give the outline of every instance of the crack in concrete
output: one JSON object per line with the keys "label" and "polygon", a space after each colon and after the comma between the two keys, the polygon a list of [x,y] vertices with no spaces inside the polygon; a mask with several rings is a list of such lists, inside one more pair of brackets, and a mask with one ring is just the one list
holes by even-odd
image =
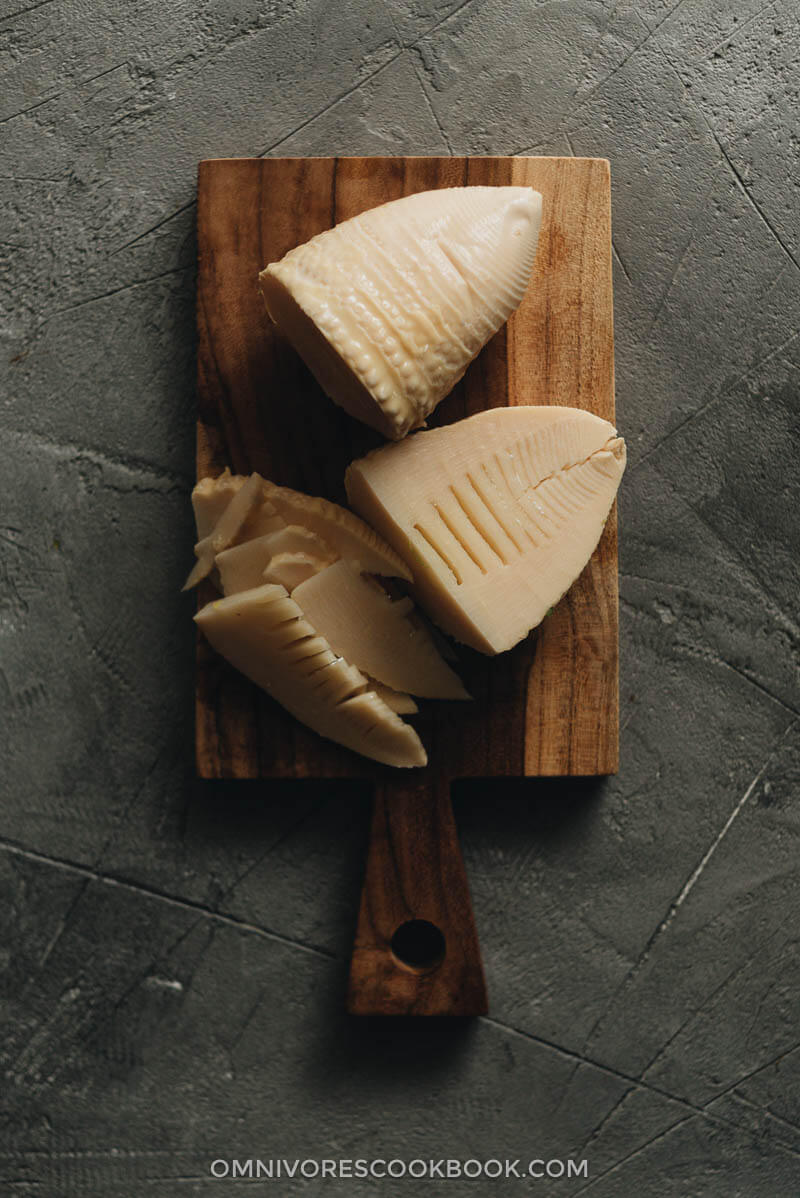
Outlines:
{"label": "crack in concrete", "polygon": [[38,2],[20,10],[3,16],[0,20],[1,23],[4,24],[19,17],[35,11],[56,1],[54,0],[38,0]]}
{"label": "crack in concrete", "polygon": [[396,55],[392,56],[389,60],[344,91],[332,101],[316,113],[309,117],[269,146],[257,154],[258,157],[266,157],[287,141],[306,128],[346,99],[355,94],[399,59],[405,51],[401,49]]}
{"label": "crack in concrete", "polygon": [[315,816],[328,802],[327,798],[323,797],[308,810],[266,846],[264,850],[241,874],[237,875],[223,892],[218,901],[218,905],[229,899],[233,893],[266,859],[271,853],[286,841],[304,824]]}
{"label": "crack in concrete", "polygon": [[431,26],[426,31],[411,42],[404,44],[404,49],[411,49],[417,46],[423,41],[429,37],[441,27],[452,20],[471,4],[477,2],[477,0],[463,0],[460,4]]}
{"label": "crack in concrete", "polygon": [[454,18],[471,4],[477,3],[477,0],[464,0],[459,6],[438,21],[410,43],[400,44],[400,49],[383,64],[347,89],[317,112],[304,120],[265,149],[258,153],[257,157],[264,157],[270,154],[285,142],[326,114],[347,98],[354,94],[388,68],[407,52],[414,49],[441,27]]}
{"label": "crack in concrete", "polygon": [[[34,111],[43,106],[59,98],[62,93],[57,93],[42,100],[36,102],[36,103],[9,115],[9,116],[0,120],[0,125],[3,125],[21,116]],[[53,2],[53,0],[45,0],[45,2]]]}
{"label": "crack in concrete", "polygon": [[147,237],[151,234],[170,222],[178,216],[196,206],[196,197],[192,199],[167,215],[145,230],[111,252],[108,257],[116,255],[131,247]]}
{"label": "crack in concrete", "polygon": [[598,50],[607,38],[611,23],[617,12],[622,0],[614,0],[613,6],[606,17],[605,21],[588,55],[580,78],[570,97],[570,107],[574,104],[590,70],[595,57]]}
{"label": "crack in concrete", "polygon": [[[149,477],[156,480],[156,485],[144,488],[155,494],[168,494],[174,492],[189,493],[194,485],[194,480],[129,456],[115,455],[73,443],[56,441],[37,433],[24,430],[7,428],[4,433],[33,448],[76,463],[85,460],[104,469],[113,469],[133,476],[138,480]],[[133,486],[131,490],[142,490]]]}
{"label": "crack in concrete", "polygon": [[769,0],[769,2],[746,20],[729,31],[728,35],[708,50],[705,57],[710,59],[718,50],[731,44],[734,39],[745,29],[771,8],[775,7],[779,0]]}
{"label": "crack in concrete", "polygon": [[230,1057],[238,1047],[265,999],[265,991],[262,989],[253,1003],[250,1008],[231,1042],[226,1046],[226,1050]]}
{"label": "crack in concrete", "polygon": [[654,455],[659,449],[690,424],[697,419],[712,406],[730,394],[734,388],[743,382],[764,365],[780,353],[800,336],[800,330],[797,330],[777,347],[759,359],[731,382],[725,386],[724,390],[713,395],[697,409],[691,413],[665,434],[643,455],[629,469],[629,474],[634,472]]}
{"label": "crack in concrete", "polygon": [[668,300],[682,266],[686,259],[692,246],[695,231],[699,222],[707,212],[706,206],[709,197],[716,186],[717,180],[713,177],[698,204],[697,209],[688,229],[685,246],[674,265],[668,282],[654,312],[644,340],[649,341]]}
{"label": "crack in concrete", "polygon": [[622,271],[629,284],[633,287],[632,278],[624,261],[618,250],[618,249],[612,237],[612,252]]}
{"label": "crack in concrete", "polygon": [[[116,64],[100,72],[80,81],[80,86],[87,86],[91,83],[103,78],[124,68],[130,69],[130,63],[126,59],[124,62]],[[95,96],[99,94],[101,89],[99,89]],[[93,95],[91,98],[94,99]]]}
{"label": "crack in concrete", "polygon": [[589,1145],[599,1138],[602,1132],[617,1111],[620,1110],[627,1100],[636,1090],[637,1086],[633,1084],[624,1090],[619,1098],[591,1131],[575,1154],[582,1157]]}
{"label": "crack in concrete", "polygon": [[40,324],[40,328],[59,317],[100,301],[117,295],[137,287],[149,285],[164,278],[185,272],[194,269],[194,262],[169,269],[158,274],[141,279],[133,280],[100,294],[93,296],[56,310],[44,317]]}
{"label": "crack in concrete", "polygon": [[592,1188],[600,1181],[614,1173],[629,1161],[638,1156],[671,1133],[691,1120],[698,1118],[698,1114],[685,1116],[648,1139],[644,1144],[627,1154],[594,1178],[586,1185],[575,1191],[575,1196],[588,1192]]}
{"label": "crack in concrete", "polygon": [[765,1116],[774,1121],[778,1124],[787,1128],[794,1134],[800,1133],[800,1125],[794,1123],[778,1115],[768,1106],[761,1106],[748,1099],[734,1090],[731,1094],[731,1099],[736,1102],[749,1108],[756,1111],[760,1116]]}
{"label": "crack in concrete", "polygon": [[98,883],[157,901],[188,912],[194,913],[242,932],[255,935],[265,939],[329,961],[338,959],[336,955],[328,950],[232,916],[223,914],[199,902],[178,897],[144,884],[110,874],[101,873],[81,864],[34,851],[4,838],[0,838],[0,851],[43,865],[69,872]]}
{"label": "crack in concrete", "polygon": [[742,796],[737,802],[704,854],[669,905],[667,912],[648,939],[634,963],[616,988],[590,1030],[584,1042],[584,1048],[588,1048],[600,1028],[622,994],[638,975],[644,964],[648,961],[655,946],[669,930],[681,908],[686,901],[733,824],[750,798],[766,770],[790,733],[798,725],[796,720],[781,734]]}
{"label": "crack in concrete", "polygon": [[722,1089],[706,1102],[702,1108],[705,1112],[711,1105],[727,1094],[736,1089],[745,1082],[777,1064],[800,1048],[800,1042],[782,1051],[768,1061],[757,1066]]}
{"label": "crack in concrete", "polygon": [[[619,64],[584,95],[579,99],[578,108],[582,107],[608,84],[652,38],[664,22],[685,0],[678,0],[678,2],[655,27],[651,30],[638,12],[634,14],[647,31],[646,36],[632,48]],[[554,136],[564,133],[566,129],[559,129]]]}
{"label": "crack in concrete", "polygon": [[[741,191],[760,218],[776,242],[794,265],[800,269],[800,262],[772,224],[761,207],[747,187],[737,168],[730,157],[714,127],[700,107],[690,99],[692,109],[699,116],[717,147]],[[670,56],[662,46],[657,45],[657,49],[677,79],[685,94],[690,92]]]}
{"label": "crack in concrete", "polygon": [[[447,133],[438,116],[434,108],[418,69],[416,61],[412,61],[412,68],[417,79],[428,110],[445,144],[450,155],[454,155],[454,150]],[[416,59],[416,55],[411,56]]]}
{"label": "crack in concrete", "polygon": [[601,1062],[585,1054],[565,1047],[538,1035],[522,1030],[490,1016],[480,1016],[480,1022],[495,1027],[501,1031],[556,1053],[570,1060],[575,1061],[628,1084],[627,1094],[634,1089],[640,1089],[679,1106],[689,1112],[688,1117],[701,1117],[732,1126],[738,1126],[734,1121],[710,1112],[703,1106],[697,1106],[686,1099],[607,1064]]}
{"label": "crack in concrete", "polygon": [[800,711],[771,691],[764,685],[741,668],[726,660],[719,655],[710,650],[703,650],[698,647],[685,646],[682,651],[688,654],[701,659],[720,668],[728,669],[779,706],[788,714],[796,718],[800,718]]}
{"label": "crack in concrete", "polygon": [[720,993],[724,991],[730,983],[744,971],[748,966],[781,932],[785,931],[784,926],[778,926],[765,941],[759,943],[755,950],[746,957],[744,961],[738,963],[712,991],[704,997],[699,1006],[692,1009],[673,1034],[664,1042],[650,1061],[640,1073],[641,1080],[645,1080],[650,1071],[693,1020],[702,1014]]}
{"label": "crack in concrete", "polygon": [[679,489],[672,479],[664,475],[654,467],[660,479],[694,516],[713,536],[717,541],[727,549],[743,574],[760,593],[771,615],[782,624],[784,628],[796,637],[800,637],[800,628],[782,606],[778,599],[760,576],[756,574],[750,562],[742,554],[740,549],[721,533],[695,505],[691,503]]}
{"label": "crack in concrete", "polygon": [[[800,711],[771,690],[745,669],[729,661],[710,646],[672,639],[669,646],[676,656],[687,657],[703,661],[718,668],[729,670],[795,718],[800,718]],[[687,587],[679,586],[620,572],[620,580],[628,579],[638,581],[659,588],[678,590],[686,594],[697,595]],[[650,609],[633,604],[625,595],[620,595],[620,603],[633,614],[643,616],[659,628],[660,620]],[[680,612],[678,623],[685,612]]]}

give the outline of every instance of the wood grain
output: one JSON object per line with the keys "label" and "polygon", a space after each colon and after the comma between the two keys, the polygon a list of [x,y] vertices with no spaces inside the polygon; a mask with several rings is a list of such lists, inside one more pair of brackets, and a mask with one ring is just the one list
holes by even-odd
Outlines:
{"label": "wood grain", "polygon": [[[447,780],[437,774],[434,785],[421,773],[390,780],[390,785],[379,784],[375,798],[370,846],[349,981],[347,1010],[357,1015],[476,1015],[488,1012],[487,993],[465,871],[458,842]],[[392,951],[393,934],[410,920],[432,923],[444,935],[445,954],[436,967],[410,967]]]}
{"label": "wood grain", "polygon": [[[381,442],[377,434],[358,424],[325,397],[302,362],[269,322],[256,286],[259,269],[318,232],[379,203],[422,190],[468,184],[533,186],[544,195],[544,216],[533,280],[519,309],[482,352],[429,423],[448,424],[487,407],[539,403],[584,407],[614,421],[609,167],[604,160],[541,158],[214,159],[200,164],[198,183],[198,478],[229,467],[238,472],[258,471],[277,482],[344,503],[343,475],[349,462]],[[425,703],[414,721],[429,752],[430,766],[412,776],[368,761],[313,734],[231,669],[198,639],[196,703],[196,762],[200,777],[372,779],[376,786],[375,814],[350,979],[348,1008],[358,1014],[480,1014],[488,1007],[478,943],[449,797],[450,780],[465,777],[613,773],[618,763],[618,650],[616,517],[613,512],[591,564],[539,630],[510,652],[493,659],[459,648],[457,666],[475,700],[471,704]],[[428,919],[444,932],[447,953],[436,969],[409,969],[391,949],[397,926],[410,919]],[[212,597],[207,585],[198,601]]]}

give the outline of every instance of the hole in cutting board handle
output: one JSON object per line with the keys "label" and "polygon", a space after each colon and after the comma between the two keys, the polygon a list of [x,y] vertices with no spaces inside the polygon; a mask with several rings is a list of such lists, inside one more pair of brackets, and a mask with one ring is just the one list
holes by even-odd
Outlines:
{"label": "hole in cutting board handle", "polygon": [[444,959],[446,951],[446,942],[444,934],[437,926],[429,921],[416,919],[404,922],[395,930],[391,942],[392,953],[398,962],[407,968],[419,973],[431,972],[439,966]]}

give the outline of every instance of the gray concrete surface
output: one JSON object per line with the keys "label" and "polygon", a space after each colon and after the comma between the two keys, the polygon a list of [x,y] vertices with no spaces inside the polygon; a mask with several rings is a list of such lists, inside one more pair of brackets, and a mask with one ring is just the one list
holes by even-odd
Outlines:
{"label": "gray concrete surface", "polygon": [[[4,0],[0,12],[0,266],[3,476],[0,539],[0,674],[3,798],[0,814],[0,1193],[10,1195],[168,1198],[223,1193],[428,1194],[430,1182],[250,1183],[210,1179],[213,1158],[466,1156],[589,1160],[588,1180],[443,1184],[444,1193],[766,1197],[800,1193],[798,622],[798,394],[800,271],[798,114],[800,13],[793,0],[645,0],[644,4],[507,0],[135,0]],[[602,155],[612,159],[619,422],[631,449],[622,498],[622,770],[607,783],[512,786],[489,805],[480,786],[461,787],[457,807],[491,988],[492,1017],[465,1025],[352,1022],[341,1008],[366,832],[367,796],[333,800],[321,788],[201,790],[191,785],[191,607],[177,592],[188,563],[194,407],[194,184],[197,159],[225,154],[521,152]]]}

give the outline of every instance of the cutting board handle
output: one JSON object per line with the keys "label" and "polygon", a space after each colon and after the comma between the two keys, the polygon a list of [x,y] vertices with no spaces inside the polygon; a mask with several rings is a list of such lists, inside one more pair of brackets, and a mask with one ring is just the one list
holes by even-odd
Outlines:
{"label": "cutting board handle", "polygon": [[355,1015],[478,1015],[488,1013],[485,981],[469,891],[446,779],[410,773],[392,777],[377,785],[366,870],[349,981],[348,1010]]}

